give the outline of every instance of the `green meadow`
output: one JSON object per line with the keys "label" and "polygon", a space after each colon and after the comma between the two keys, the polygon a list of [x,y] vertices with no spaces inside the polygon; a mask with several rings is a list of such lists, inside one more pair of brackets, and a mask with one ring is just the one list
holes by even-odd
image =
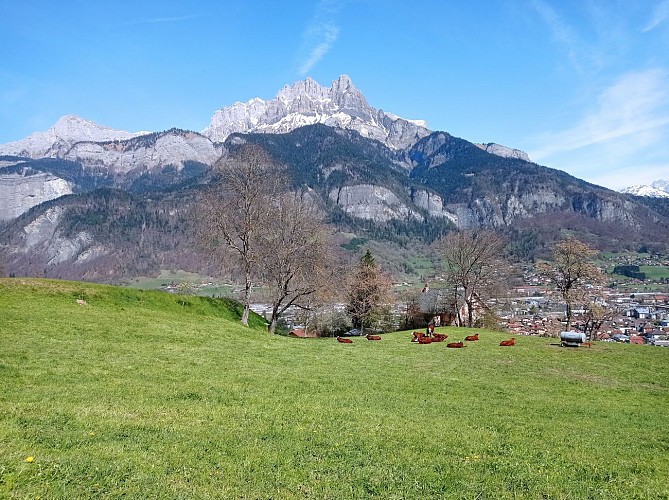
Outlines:
{"label": "green meadow", "polygon": [[[426,345],[411,344],[409,332],[387,333],[377,343],[357,338],[349,346],[330,339],[298,339],[266,335],[261,318],[254,317],[250,329],[238,324],[239,306],[227,301],[83,283],[4,278],[0,282],[0,498],[223,498],[274,499],[421,498],[669,499],[669,349],[648,346],[597,343],[591,348],[559,348],[551,338],[518,337],[515,347],[498,347],[504,333],[479,330],[481,340],[461,349],[447,349],[445,343]],[[461,340],[471,329],[438,328],[452,340]]]}

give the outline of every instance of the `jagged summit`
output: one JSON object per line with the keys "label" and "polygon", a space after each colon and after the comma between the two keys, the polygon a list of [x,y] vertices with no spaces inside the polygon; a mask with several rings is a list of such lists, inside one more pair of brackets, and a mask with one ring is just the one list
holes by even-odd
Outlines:
{"label": "jagged summit", "polygon": [[367,102],[364,96],[354,85],[348,75],[341,75],[338,79],[334,80],[329,88],[324,87],[310,77],[283,87],[272,100],[252,99],[245,103],[238,102],[215,112],[209,124],[202,133],[213,141],[222,143],[229,134],[240,132],[285,133],[305,125],[320,123],[336,127],[355,130],[365,137],[379,140],[394,149],[407,147],[430,133],[423,122],[408,120],[372,107]]}
{"label": "jagged summit", "polygon": [[101,142],[115,140],[125,140],[147,133],[139,132],[134,133],[113,129],[82,118],[76,115],[70,114],[62,117],[51,127],[46,131],[34,133],[24,139],[0,145],[0,155],[22,156],[33,158],[62,156],[77,142]]}

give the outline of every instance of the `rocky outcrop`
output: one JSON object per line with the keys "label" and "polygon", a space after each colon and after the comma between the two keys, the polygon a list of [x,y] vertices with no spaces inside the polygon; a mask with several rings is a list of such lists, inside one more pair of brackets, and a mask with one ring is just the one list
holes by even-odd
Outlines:
{"label": "rocky outcrop", "polygon": [[346,186],[330,191],[329,198],[345,212],[354,217],[362,219],[383,222],[393,219],[405,219],[409,217],[420,221],[421,216],[404,203],[389,189],[374,185],[364,184],[362,185]]}
{"label": "rocky outcrop", "polygon": [[64,158],[79,162],[84,166],[95,167],[101,166],[116,174],[125,174],[131,171],[144,170],[150,170],[168,165],[172,165],[179,169],[188,161],[194,161],[207,165],[213,165],[222,154],[222,146],[216,146],[207,138],[195,132],[173,129],[168,131],[123,141],[99,142],[79,142],[64,154]]}
{"label": "rocky outcrop", "polygon": [[355,130],[364,137],[378,140],[393,149],[406,148],[430,133],[424,122],[408,120],[372,107],[367,102],[364,96],[353,84],[348,76],[344,75],[332,82],[331,88],[324,88],[311,78],[286,86],[279,91],[274,99],[267,101],[257,98],[244,103],[239,102],[215,112],[208,127],[203,130],[203,134],[216,142],[224,141],[231,133],[242,132],[283,133],[291,131],[302,126],[320,123],[335,127]]}
{"label": "rocky outcrop", "polygon": [[0,221],[7,221],[17,217],[31,208],[44,202],[73,192],[73,184],[63,179],[48,173],[35,171],[29,168],[8,170],[8,168],[0,169]]}
{"label": "rocky outcrop", "polygon": [[522,160],[527,161],[531,161],[528,154],[521,150],[507,147],[499,144],[493,143],[482,144],[477,142],[475,145],[487,152],[495,155],[507,158],[513,158]]}

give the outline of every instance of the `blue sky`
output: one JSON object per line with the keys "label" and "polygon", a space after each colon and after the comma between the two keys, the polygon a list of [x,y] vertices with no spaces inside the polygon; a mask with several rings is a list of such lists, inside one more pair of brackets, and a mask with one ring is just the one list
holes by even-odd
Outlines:
{"label": "blue sky", "polygon": [[132,131],[159,131],[174,127],[202,131],[216,109],[255,97],[271,99],[282,86],[310,76],[326,87],[341,74],[348,74],[372,106],[412,119],[424,119],[432,130],[441,130],[474,142],[495,142],[527,151],[534,161],[613,189],[669,177],[669,0],[473,0],[465,3],[448,0],[370,0],[178,1],[0,0],[0,143],[21,139],[38,130],[46,130],[64,114],[75,114],[109,127]]}

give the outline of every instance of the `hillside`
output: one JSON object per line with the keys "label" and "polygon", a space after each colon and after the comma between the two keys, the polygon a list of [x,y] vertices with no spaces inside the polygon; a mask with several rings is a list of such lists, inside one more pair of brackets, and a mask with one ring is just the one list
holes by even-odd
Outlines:
{"label": "hillside", "polygon": [[[409,333],[386,334],[379,343],[356,339],[352,345],[340,345],[332,339],[297,339],[267,336],[261,328],[249,330],[238,324],[228,307],[212,300],[72,282],[0,279],[0,388],[0,496],[42,498],[123,497],[327,498],[398,497],[421,498],[636,498],[661,498],[669,495],[666,478],[669,473],[668,432],[660,425],[637,425],[655,422],[664,412],[669,395],[667,350],[645,346],[597,343],[593,348],[563,349],[550,345],[551,339],[522,337],[514,348],[499,348],[502,333],[480,331],[481,340],[463,349],[446,349],[442,343],[425,346],[409,343]],[[457,329],[438,329],[458,340],[465,335]]]}

